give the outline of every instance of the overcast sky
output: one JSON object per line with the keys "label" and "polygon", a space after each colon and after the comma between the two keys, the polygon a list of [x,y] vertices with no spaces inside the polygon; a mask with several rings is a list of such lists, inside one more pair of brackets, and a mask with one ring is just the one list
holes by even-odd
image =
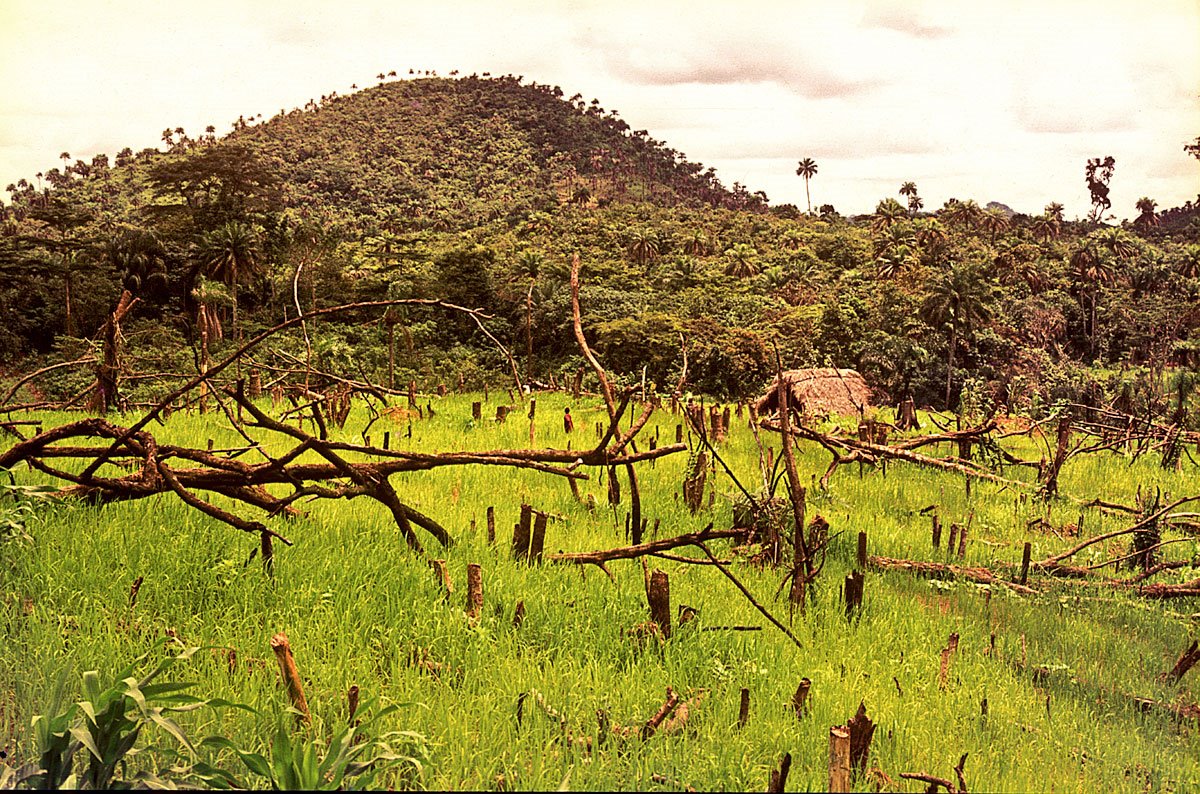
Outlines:
{"label": "overcast sky", "polygon": [[867,212],[911,179],[932,211],[950,197],[1000,202],[1033,214],[1053,200],[1066,204],[1068,218],[1086,214],[1089,200],[1082,170],[1088,157],[1115,156],[1112,197],[1118,217],[1130,217],[1139,196],[1150,196],[1166,209],[1200,194],[1200,164],[1182,149],[1200,134],[1200,0],[978,0],[679,2],[609,0],[332,2],[328,0],[201,0],[191,3],[133,0],[0,0],[0,186],[57,167],[64,150],[77,159],[158,145],[163,128],[181,126],[194,135],[211,123],[223,134],[240,114],[269,116],[334,91],[373,85],[380,70],[518,74],[617,109],[627,122],[717,171],[723,182],[766,191],[772,202],[805,205],[804,182],[794,174],[798,159],[811,156],[820,168],[811,185],[813,206],[830,202],[844,214]]}

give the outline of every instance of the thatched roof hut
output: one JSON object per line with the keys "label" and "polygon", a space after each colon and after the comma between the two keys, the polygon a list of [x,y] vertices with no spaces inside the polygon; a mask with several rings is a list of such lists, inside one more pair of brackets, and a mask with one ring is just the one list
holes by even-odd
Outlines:
{"label": "thatched roof hut", "polygon": [[[794,410],[804,414],[854,415],[870,406],[871,391],[860,374],[853,369],[821,368],[784,371],[783,378],[789,389],[789,402]],[[777,377],[754,405],[759,416],[777,412],[778,382]]]}

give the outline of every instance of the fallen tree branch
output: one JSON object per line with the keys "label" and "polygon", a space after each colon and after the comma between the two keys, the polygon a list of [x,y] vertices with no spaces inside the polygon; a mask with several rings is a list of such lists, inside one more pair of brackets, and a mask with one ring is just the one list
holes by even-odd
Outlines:
{"label": "fallen tree branch", "polygon": [[919,575],[941,578],[958,578],[982,584],[1000,584],[1025,595],[1034,595],[1039,592],[1035,589],[1002,579],[989,569],[940,563],[898,559],[872,555],[868,559],[869,565],[886,570],[900,570]]}
{"label": "fallen tree branch", "polygon": [[730,538],[745,539],[747,532],[741,529],[715,530],[709,525],[701,531],[635,545],[589,552],[545,554],[545,560],[553,562],[600,565],[616,560],[633,559],[656,554],[685,546],[698,545],[703,541]]}

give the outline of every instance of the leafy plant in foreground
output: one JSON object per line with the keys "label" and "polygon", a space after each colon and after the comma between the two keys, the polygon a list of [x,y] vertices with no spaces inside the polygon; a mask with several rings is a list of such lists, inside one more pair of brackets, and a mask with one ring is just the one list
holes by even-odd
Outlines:
{"label": "leafy plant in foreground", "polygon": [[34,485],[19,485],[10,471],[0,468],[0,472],[8,477],[8,482],[0,481],[0,541],[16,539],[31,540],[26,528],[29,519],[35,516],[39,507],[54,503],[55,499],[52,495],[55,490],[52,486]]}
{"label": "leafy plant in foreground", "polygon": [[[125,762],[139,752],[134,747],[143,729],[152,724],[164,730],[193,756],[194,749],[186,734],[170,715],[190,711],[209,705],[231,705],[221,702],[201,700],[181,693],[193,684],[173,682],[152,683],[177,662],[188,660],[200,648],[190,648],[159,662],[150,673],[139,680],[132,676],[134,669],[150,655],[145,653],[116,675],[114,683],[103,689],[98,671],[86,671],[82,677],[82,699],[60,711],[61,683],[50,712],[33,717],[32,727],[38,750],[37,772],[18,772],[16,777],[36,788],[54,789],[66,787],[106,789],[125,782],[117,777],[118,768],[124,773]],[[142,772],[138,778],[144,782],[163,782],[153,775]],[[87,751],[86,755],[76,758],[81,748]]]}
{"label": "leafy plant in foreground", "polygon": [[[355,790],[372,788],[374,779],[382,772],[393,769],[400,770],[403,780],[411,781],[420,775],[428,758],[428,750],[425,737],[412,731],[393,731],[374,736],[373,731],[379,720],[399,708],[393,705],[336,730],[327,745],[320,739],[309,735],[293,736],[286,719],[279,722],[272,742],[269,760],[261,754],[245,751],[225,737],[210,737],[202,741],[203,745],[232,751],[253,774],[266,779],[274,790]],[[363,711],[371,711],[368,704]]]}

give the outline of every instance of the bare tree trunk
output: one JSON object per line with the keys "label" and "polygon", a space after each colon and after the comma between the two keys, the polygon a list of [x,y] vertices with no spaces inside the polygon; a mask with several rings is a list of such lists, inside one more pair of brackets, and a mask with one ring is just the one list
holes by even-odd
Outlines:
{"label": "bare tree trunk", "polygon": [[946,410],[950,410],[951,404],[952,382],[954,366],[955,350],[957,338],[956,328],[952,323],[949,338],[948,365],[947,374],[945,404]]}
{"label": "bare tree trunk", "polygon": [[526,301],[526,335],[527,339],[526,380],[527,384],[533,377],[533,344],[531,326],[532,300],[532,293],[535,281],[531,279]]}

